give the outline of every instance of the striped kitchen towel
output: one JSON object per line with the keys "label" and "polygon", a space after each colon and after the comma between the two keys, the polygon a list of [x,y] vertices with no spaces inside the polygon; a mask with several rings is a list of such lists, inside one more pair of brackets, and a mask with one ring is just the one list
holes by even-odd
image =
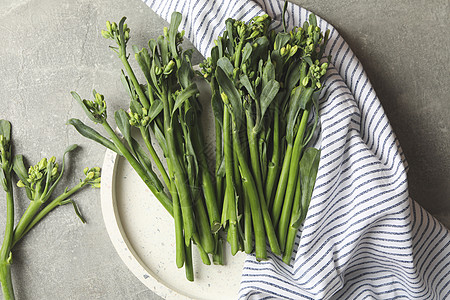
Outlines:
{"label": "striped kitchen towel", "polygon": [[[314,143],[322,149],[318,177],[306,220],[298,233],[296,248],[291,265],[287,266],[278,257],[272,256],[266,261],[258,263],[252,255],[248,256],[243,269],[239,299],[443,299],[450,298],[450,235],[447,229],[408,196],[407,173],[407,164],[401,148],[372,86],[362,66],[348,45],[335,29],[323,19],[318,18],[318,24],[323,30],[330,29],[331,33],[326,53],[332,55],[332,59],[320,102],[320,131]],[[205,57],[209,56],[214,41],[225,29],[225,20],[230,17],[246,21],[257,15],[267,13],[276,21],[275,28],[281,30],[281,16],[284,2],[271,0],[146,0],[146,4],[165,20],[169,20],[173,10],[183,14],[182,28],[186,31],[186,36]],[[288,27],[298,26],[308,19],[309,11],[290,3],[287,8],[286,19]]]}

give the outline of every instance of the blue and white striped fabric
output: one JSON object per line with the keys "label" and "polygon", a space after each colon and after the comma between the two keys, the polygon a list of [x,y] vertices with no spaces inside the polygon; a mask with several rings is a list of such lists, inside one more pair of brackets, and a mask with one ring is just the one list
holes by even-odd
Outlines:
{"label": "blue and white striped fabric", "polygon": [[[320,103],[320,132],[315,143],[322,148],[318,178],[307,217],[298,234],[295,255],[289,267],[277,257],[271,256],[268,261],[257,262],[253,256],[248,257],[243,269],[239,299],[445,299],[450,298],[450,232],[421,207],[408,197],[407,164],[399,144],[373,88],[360,63],[344,40],[334,28],[323,19],[318,18],[319,27],[331,30],[331,37],[325,53],[333,56]],[[246,21],[257,15],[267,13],[278,22],[274,25],[279,29],[284,2],[267,0],[181,0],[160,1],[145,1],[159,15],[168,21],[173,10],[183,13],[182,26],[188,38],[206,58],[209,54],[215,40],[225,29],[224,21],[229,17]],[[289,3],[286,16],[288,27],[301,25],[307,19],[309,11]]]}

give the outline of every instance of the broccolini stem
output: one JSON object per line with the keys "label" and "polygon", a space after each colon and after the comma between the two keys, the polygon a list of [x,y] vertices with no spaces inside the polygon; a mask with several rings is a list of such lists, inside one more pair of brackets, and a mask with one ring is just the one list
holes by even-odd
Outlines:
{"label": "broccolini stem", "polygon": [[236,143],[236,150],[240,167],[241,175],[242,179],[243,189],[247,191],[252,215],[253,224],[255,239],[255,254],[257,260],[263,260],[267,259],[267,255],[265,233],[264,222],[262,213],[261,208],[261,204],[258,198],[259,196],[255,181],[245,158],[241,143],[240,143],[238,130],[233,125],[233,143]]}
{"label": "broccolini stem", "polygon": [[258,142],[257,133],[254,129],[253,119],[250,115],[248,110],[246,111],[247,121],[247,128],[249,143],[251,163],[252,168],[256,186],[258,193],[257,198],[257,202],[259,198],[259,200],[263,217],[265,228],[271,249],[274,254],[281,254],[281,253],[275,231],[267,206],[262,185],[262,179],[260,163],[258,146]]}
{"label": "broccolini stem", "polygon": [[160,172],[167,187],[170,187],[171,183],[171,182],[163,165],[153,146],[150,141],[149,136],[148,130],[147,130],[142,126],[139,127],[139,128],[144,141],[157,167]]}
{"label": "broccolini stem", "polygon": [[[287,264],[289,265],[290,263],[291,258],[293,250],[295,240],[298,230],[298,228],[292,225],[292,215],[290,219],[290,224],[288,228],[287,238],[286,241],[286,245],[284,246],[283,261]],[[296,189],[294,198],[294,202],[293,206],[292,211],[295,212],[299,210],[301,205],[301,200],[300,200],[302,195],[301,184],[301,176],[298,176],[298,178],[296,184]]]}
{"label": "broccolini stem", "polygon": [[155,196],[169,213],[173,216],[173,207],[171,199],[161,190],[158,190],[154,185],[143,167],[129,151],[126,146],[122,143],[108,123],[105,120],[102,124],[105,129],[113,142],[122,155],[124,156],[133,168],[152,192]]}
{"label": "broccolini stem", "polygon": [[[281,155],[280,148],[281,150],[279,131],[280,131],[279,127],[279,108],[277,102],[274,109],[273,132],[272,136],[273,138],[273,148],[270,164],[269,162],[266,184],[266,191],[265,189],[266,195],[267,205],[270,210],[272,207],[272,202],[274,197],[274,193],[276,189],[276,181],[278,177],[280,168],[279,163],[280,165],[280,159]],[[274,221],[274,226],[276,223]]]}
{"label": "broccolini stem", "polygon": [[303,113],[297,133],[295,138],[289,170],[289,174],[288,183],[286,188],[286,192],[282,209],[280,221],[278,225],[278,236],[280,243],[281,248],[283,251],[286,244],[286,238],[288,227],[290,221],[290,217],[292,210],[292,206],[295,192],[297,184],[297,179],[299,176],[299,163],[301,156],[303,148],[303,140],[306,127],[309,116],[309,111],[307,108]]}
{"label": "broccolini stem", "polygon": [[141,103],[144,108],[149,109],[150,105],[147,98],[138,81],[129,63],[125,54],[125,53],[120,56],[120,58],[129,77],[132,82],[135,89],[139,97],[139,99]]}
{"label": "broccolini stem", "polygon": [[231,129],[230,114],[226,108],[224,109],[223,126],[223,141],[225,165],[225,170],[226,172],[225,177],[226,181],[224,207],[224,212],[228,217],[228,236],[227,238],[231,246],[231,252],[233,256],[238,252],[239,248],[238,236],[237,229],[237,218],[236,211],[235,190],[234,186],[233,145],[234,147],[231,137]]}
{"label": "broccolini stem", "polygon": [[9,259],[5,260],[1,259],[0,262],[0,280],[2,288],[3,296],[4,300],[15,300],[13,286],[11,276],[11,263]]}
{"label": "broccolini stem", "polygon": [[292,149],[293,148],[292,144],[288,144],[286,150],[282,166],[277,188],[276,189],[272,210],[272,220],[274,225],[277,226],[280,219],[280,216],[283,205],[283,203],[285,196],[286,188],[288,181],[289,171],[290,161],[291,163]]}
{"label": "broccolini stem", "polygon": [[[13,246],[29,231],[44,217],[51,211],[58,206],[62,204],[62,201],[66,200],[69,197],[83,187],[89,183],[85,181],[81,181],[75,186],[71,189],[69,191],[65,192],[57,197],[36,214],[32,215],[31,213],[27,216],[24,215],[18,223],[26,225],[25,230],[19,231],[17,226],[14,236]],[[42,203],[34,202],[38,204],[33,204],[33,208],[37,207],[38,210]]]}

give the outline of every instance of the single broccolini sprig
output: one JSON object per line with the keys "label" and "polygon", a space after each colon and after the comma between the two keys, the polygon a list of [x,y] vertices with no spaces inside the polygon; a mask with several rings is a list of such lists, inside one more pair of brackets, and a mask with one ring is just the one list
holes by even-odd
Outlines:
{"label": "single broccolini sprig", "polygon": [[[63,176],[65,165],[65,155],[77,148],[77,145],[72,145],[68,147],[64,153],[61,167],[60,169],[55,157],[41,159],[36,165],[31,166],[27,169],[24,164],[22,155],[17,155],[13,158],[11,152],[12,147],[11,136],[11,124],[5,120],[0,120],[0,153],[1,157],[0,164],[0,178],[3,188],[6,193],[7,207],[6,228],[4,238],[0,252],[0,280],[4,299],[14,299],[13,287],[11,277],[12,250],[15,244],[23,238],[27,232],[33,228],[36,224],[57,206],[63,205],[71,203],[74,207],[76,213],[84,223],[85,221],[81,215],[77,205],[69,197],[87,185],[89,185],[95,188],[99,188],[101,180],[99,167],[87,168],[84,170],[85,178],[76,185],[70,189],[67,187],[64,192],[50,201],[53,196],[54,191]],[[14,208],[12,178],[12,171],[14,171],[19,179],[16,186],[26,189],[26,194],[30,201],[26,210],[14,228]]]}

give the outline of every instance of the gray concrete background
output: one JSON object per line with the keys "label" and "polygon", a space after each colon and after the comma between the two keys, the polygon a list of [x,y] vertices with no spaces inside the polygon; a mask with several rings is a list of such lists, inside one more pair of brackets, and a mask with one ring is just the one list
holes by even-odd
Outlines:
{"label": "gray concrete background", "polygon": [[[143,47],[149,38],[158,36],[166,23],[139,1],[73,0],[0,0],[0,31],[3,39],[0,45],[0,117],[12,121],[15,152],[24,154],[32,164],[42,157],[55,155],[59,160],[66,146],[75,142],[82,147],[69,160],[69,170],[64,185],[75,185],[85,166],[101,165],[104,153],[103,148],[81,137],[64,123],[72,116],[87,121],[82,111],[68,93],[74,89],[87,98],[94,87],[106,96],[111,111],[124,107],[126,97],[119,79],[121,65],[100,34],[107,20],[119,21],[122,16],[127,16],[132,36],[132,43]],[[371,80],[404,150],[410,166],[409,181],[411,196],[450,229],[450,150],[449,53],[450,45],[448,17],[450,13],[449,1],[331,1],[304,0],[295,2],[315,12],[337,27],[361,61]],[[128,271],[114,250],[103,223],[98,190],[86,189],[72,198],[78,202],[88,224],[82,225],[69,206],[59,208],[42,221],[14,250],[13,277],[18,299],[159,299]],[[18,218],[27,205],[24,195],[17,191],[16,212]],[[5,196],[0,195],[0,228],[4,228]]]}

